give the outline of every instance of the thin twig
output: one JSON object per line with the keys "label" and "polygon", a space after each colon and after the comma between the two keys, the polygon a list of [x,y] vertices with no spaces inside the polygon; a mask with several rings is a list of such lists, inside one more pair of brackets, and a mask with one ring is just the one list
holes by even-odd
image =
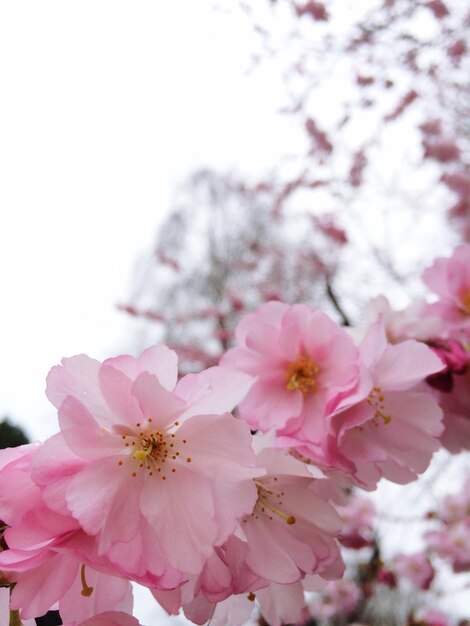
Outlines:
{"label": "thin twig", "polygon": [[333,289],[330,278],[327,273],[325,277],[326,287],[326,292],[331,302],[341,318],[342,324],[347,327],[351,326],[350,320],[343,309]]}

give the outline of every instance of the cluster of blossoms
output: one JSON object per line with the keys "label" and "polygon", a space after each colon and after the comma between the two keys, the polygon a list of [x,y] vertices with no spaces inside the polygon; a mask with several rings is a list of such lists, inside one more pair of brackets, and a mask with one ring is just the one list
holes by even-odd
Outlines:
{"label": "cluster of blossoms", "polygon": [[[354,591],[338,581],[344,568],[339,544],[360,547],[373,541],[366,523],[358,524],[359,514],[347,514],[347,493],[354,487],[373,491],[382,477],[399,484],[409,483],[427,468],[434,452],[443,445],[454,451],[470,446],[470,401],[467,370],[470,338],[470,247],[459,247],[451,259],[438,259],[423,278],[442,300],[396,314],[381,300],[375,303],[374,318],[358,341],[321,311],[302,304],[267,303],[241,321],[236,331],[236,345],[225,354],[218,366],[178,379],[176,353],[162,345],[149,348],[137,358],[123,356],[98,362],[84,355],[64,359],[47,377],[47,396],[58,411],[60,432],[43,443],[5,450],[0,455],[0,518],[3,522],[5,550],[0,553],[0,569],[12,587],[9,610],[18,611],[25,622],[58,607],[63,623],[75,626],[133,626],[131,580],[147,587],[169,614],[182,610],[192,622],[239,625],[248,620],[256,601],[265,620],[272,626],[305,620],[304,592],[327,588],[326,593],[352,607],[358,600]],[[364,507],[361,519],[370,521],[371,511]],[[406,571],[406,562],[394,567]]]}

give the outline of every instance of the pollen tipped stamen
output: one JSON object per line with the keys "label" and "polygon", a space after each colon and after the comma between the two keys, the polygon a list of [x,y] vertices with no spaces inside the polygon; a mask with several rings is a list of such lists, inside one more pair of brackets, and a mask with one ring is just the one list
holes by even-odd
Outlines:
{"label": "pollen tipped stamen", "polygon": [[94,588],[89,586],[88,585],[86,581],[85,572],[85,565],[82,565],[80,574],[82,587],[81,595],[85,597],[89,597],[93,594]]}
{"label": "pollen tipped stamen", "polygon": [[286,521],[287,524],[292,525],[297,521],[293,515],[289,515],[285,513],[276,507],[271,503],[263,497],[259,497],[258,502],[275,514],[281,518]]}

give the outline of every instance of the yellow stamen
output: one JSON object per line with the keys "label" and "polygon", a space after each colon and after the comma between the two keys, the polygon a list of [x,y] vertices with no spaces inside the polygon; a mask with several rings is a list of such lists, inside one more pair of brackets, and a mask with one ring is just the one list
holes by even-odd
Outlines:
{"label": "yellow stamen", "polygon": [[141,461],[143,461],[148,457],[151,452],[152,448],[150,448],[146,450],[136,450],[133,454],[134,459]]}
{"label": "yellow stamen", "polygon": [[82,565],[81,568],[81,574],[80,572],[82,588],[81,595],[85,597],[90,597],[93,592],[94,588],[93,587],[89,587],[86,581],[85,574],[85,565]]}
{"label": "yellow stamen", "polygon": [[299,390],[305,395],[311,392],[316,392],[316,377],[320,369],[316,363],[307,357],[302,356],[297,360],[289,363],[285,372],[286,388],[290,391]]}

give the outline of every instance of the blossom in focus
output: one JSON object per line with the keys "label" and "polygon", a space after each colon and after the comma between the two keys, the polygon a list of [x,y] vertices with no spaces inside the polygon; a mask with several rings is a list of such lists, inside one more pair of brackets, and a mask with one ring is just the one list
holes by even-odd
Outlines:
{"label": "blossom in focus", "polygon": [[[381,476],[401,484],[412,481],[427,468],[433,454],[440,446],[439,438],[442,432],[442,411],[435,400],[427,391],[416,388],[427,376],[444,368],[441,360],[425,344],[412,340],[407,340],[395,345],[389,344],[386,339],[383,323],[379,320],[370,327],[359,347],[362,367],[361,382],[356,392],[343,398],[335,411],[325,417],[325,434],[321,444],[324,464],[348,474],[360,487],[373,490]],[[284,434],[278,439],[284,445],[289,445],[301,455],[312,460],[318,459],[318,443],[310,437],[309,430],[302,426],[295,432]]]}
{"label": "blossom in focus", "polygon": [[52,440],[44,444],[46,453],[37,464],[38,472],[45,463],[60,480],[48,502],[59,507],[65,499],[68,509],[87,534],[96,537],[99,555],[106,555],[119,569],[130,577],[150,575],[149,584],[174,569],[189,573],[199,573],[214,546],[223,543],[231,534],[242,516],[251,513],[257,497],[256,487],[252,479],[262,474],[251,449],[251,434],[246,424],[227,413],[246,392],[251,383],[250,376],[218,367],[185,377],[177,383],[177,361],[175,353],[164,346],[156,346],[143,352],[139,358],[125,356],[109,359],[102,364],[84,355],[62,360],[62,365],[52,369],[48,377],[47,395],[57,408],[63,441],[71,454],[83,463],[73,471],[60,461],[54,469],[46,455]]}
{"label": "blossom in focus", "polygon": [[438,610],[434,609],[428,609],[419,612],[416,617],[416,621],[411,624],[429,626],[450,626],[450,621],[448,617],[442,612]]}
{"label": "blossom in focus", "polygon": [[470,478],[467,478],[464,482],[461,489],[454,493],[449,493],[444,496],[439,504],[436,515],[438,519],[448,525],[455,523],[470,517]]}
{"label": "blossom in focus", "polygon": [[277,430],[291,423],[307,420],[311,430],[321,432],[323,427],[323,416],[326,408],[335,406],[344,393],[350,390],[357,382],[358,372],[357,351],[350,337],[322,311],[300,304],[291,306],[280,302],[268,302],[241,320],[236,330],[237,346],[226,353],[220,362],[257,377],[246,397],[239,405],[240,414],[251,426],[264,432],[273,428]]}
{"label": "blossom in focus", "polygon": [[344,568],[336,540],[341,527],[341,520],[333,507],[325,500],[315,492],[315,483],[328,482],[321,473],[314,480],[304,464],[287,455],[265,447],[258,455],[258,463],[266,469],[266,475],[255,479],[258,493],[258,499],[252,513],[242,519],[236,535],[247,543],[246,563],[252,571],[274,583],[286,584],[296,582],[308,574],[319,574],[325,578],[336,578],[341,576]]}

